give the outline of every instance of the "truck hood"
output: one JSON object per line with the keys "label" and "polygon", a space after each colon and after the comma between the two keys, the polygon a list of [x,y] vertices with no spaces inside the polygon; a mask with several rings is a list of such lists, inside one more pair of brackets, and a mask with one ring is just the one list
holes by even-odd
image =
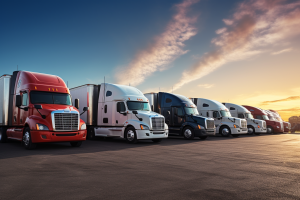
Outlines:
{"label": "truck hood", "polygon": [[[42,104],[41,103],[42,107],[43,108],[38,110],[42,113],[40,114],[46,115],[47,118],[49,114],[50,115],[52,111],[61,110],[73,111],[77,111],[78,113],[78,110],[74,107],[71,105],[66,105],[50,104]],[[41,116],[40,115],[35,108],[33,108],[34,112],[37,116]]]}
{"label": "truck hood", "polygon": [[247,120],[238,118],[230,117],[224,117],[222,118],[227,120],[225,121],[231,122],[243,128],[246,128],[247,126]]}
{"label": "truck hood", "polygon": [[[138,111],[138,115],[137,113],[136,116],[132,113],[130,114],[132,119],[134,119],[138,120],[137,117],[141,118],[144,120],[139,122],[142,124],[146,124],[145,125],[149,126],[150,130],[153,130],[152,118],[162,118],[164,123],[165,121],[165,120],[164,116],[161,115],[155,112],[149,111]],[[165,126],[165,122],[164,125],[163,130]]]}
{"label": "truck hood", "polygon": [[141,119],[141,116],[143,118],[148,117],[146,118],[155,117],[163,117],[163,118],[165,117],[155,112],[151,111],[136,111],[138,112],[137,117],[138,115]]}

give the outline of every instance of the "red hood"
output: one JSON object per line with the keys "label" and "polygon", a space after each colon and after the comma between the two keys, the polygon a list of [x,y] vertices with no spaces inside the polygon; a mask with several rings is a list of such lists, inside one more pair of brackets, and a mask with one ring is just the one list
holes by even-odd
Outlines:
{"label": "red hood", "polygon": [[59,110],[64,110],[75,111],[79,112],[78,111],[74,106],[70,105],[66,105],[52,104],[41,104],[43,109],[41,110],[48,110],[52,112],[52,111]]}

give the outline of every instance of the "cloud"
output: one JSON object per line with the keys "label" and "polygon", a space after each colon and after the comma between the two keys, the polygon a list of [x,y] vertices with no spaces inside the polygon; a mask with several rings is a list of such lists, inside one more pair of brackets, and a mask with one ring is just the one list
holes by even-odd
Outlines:
{"label": "cloud", "polygon": [[135,86],[143,82],[145,78],[149,76],[156,71],[165,69],[166,66],[172,62],[177,58],[182,55],[188,52],[187,50],[183,50],[184,42],[189,39],[197,33],[196,29],[193,25],[197,19],[196,17],[187,17],[187,14],[190,7],[199,0],[185,0],[180,4],[176,4],[177,13],[173,17],[172,21],[168,25],[166,29],[162,34],[155,38],[154,44],[150,46],[146,49],[138,52],[134,59],[129,63],[129,65],[122,69],[118,69],[116,73],[116,77],[119,84],[126,84],[130,83],[131,85]]}
{"label": "cloud", "polygon": [[273,51],[272,55],[276,55],[280,54],[291,51],[293,49],[291,48],[287,48],[289,49],[284,49],[280,51],[274,52]]}
{"label": "cloud", "polygon": [[300,2],[298,1],[289,3],[284,0],[248,0],[240,3],[231,19],[224,19],[225,27],[217,30],[219,36],[211,41],[214,46],[214,50],[208,52],[196,63],[189,69],[184,71],[181,78],[173,88],[177,89],[190,82],[201,78],[209,74],[220,67],[230,62],[240,60],[246,59],[254,55],[261,54],[268,51],[269,46],[279,45],[291,38],[300,34]]}
{"label": "cloud", "polygon": [[202,87],[208,89],[214,87],[214,84],[201,84],[199,85],[198,86],[198,87]]}
{"label": "cloud", "polygon": [[291,108],[278,110],[276,111],[283,112],[300,112],[300,107],[293,107],[295,108]]}
{"label": "cloud", "polygon": [[300,96],[293,96],[286,98],[277,100],[269,101],[265,101],[260,104],[262,105],[267,105],[273,103],[282,102],[295,100],[299,100],[300,98]]}

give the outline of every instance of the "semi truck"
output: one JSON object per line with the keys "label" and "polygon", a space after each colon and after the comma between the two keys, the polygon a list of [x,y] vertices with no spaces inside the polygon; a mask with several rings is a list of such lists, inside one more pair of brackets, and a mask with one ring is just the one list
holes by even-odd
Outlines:
{"label": "semi truck", "polygon": [[86,107],[90,108],[80,117],[87,123],[88,139],[93,139],[98,136],[110,138],[117,137],[126,139],[130,143],[135,143],[139,140],[151,140],[154,142],[159,142],[164,138],[168,138],[168,127],[165,123],[165,120],[163,116],[151,111],[150,105],[147,98],[143,94],[141,91],[134,87],[122,85],[106,83],[99,84],[101,85],[93,84],[88,84],[69,89],[74,102],[78,108]]}
{"label": "semi truck", "polygon": [[247,124],[247,120],[243,119],[232,117],[227,107],[226,107],[221,103],[217,101],[208,99],[200,98],[192,98],[192,100],[197,107],[198,111],[199,112],[201,116],[210,117],[214,119],[216,127],[216,133],[221,135],[225,137],[232,135],[233,137],[237,137],[242,134],[246,134],[248,133]]}
{"label": "semi truck", "polygon": [[34,149],[38,143],[51,142],[70,142],[73,147],[79,147],[86,138],[87,131],[85,122],[80,119],[79,111],[72,105],[71,98],[69,91],[65,83],[60,77],[52,75],[25,71],[14,71],[12,75],[4,75],[0,77],[0,142],[6,142],[8,138],[21,141],[26,149]]}
{"label": "semi truck", "polygon": [[158,93],[150,93],[144,94],[148,99],[152,109],[155,112],[163,115],[169,128],[169,135],[178,136],[184,136],[185,139],[193,139],[194,137],[198,137],[204,141],[209,135],[215,135],[215,127],[213,118],[200,117],[195,105],[191,100],[186,97],[181,95],[163,92]]}
{"label": "semi truck", "polygon": [[263,120],[254,119],[254,118],[250,111],[244,107],[240,105],[229,103],[223,103],[229,110],[233,118],[234,117],[240,118],[242,119],[246,119],[247,121],[248,134],[252,134],[259,135],[262,133],[266,133],[267,131],[266,122]]}
{"label": "semi truck", "polygon": [[283,126],[282,128],[280,122],[270,120],[267,113],[263,110],[259,108],[251,106],[244,105],[242,106],[249,110],[255,119],[263,120],[266,121],[267,129],[267,133],[278,133],[283,131]]}
{"label": "semi truck", "polygon": [[276,114],[268,110],[264,110],[267,114],[269,118],[271,121],[275,121],[280,123],[280,127],[281,131],[278,132],[282,133],[284,132],[284,127],[283,122],[278,119]]}
{"label": "semi truck", "polygon": [[277,119],[277,121],[279,121],[283,123],[284,128],[284,132],[290,132],[291,130],[291,123],[284,121],[282,119],[278,112],[274,110],[269,110],[269,111],[274,113]]}

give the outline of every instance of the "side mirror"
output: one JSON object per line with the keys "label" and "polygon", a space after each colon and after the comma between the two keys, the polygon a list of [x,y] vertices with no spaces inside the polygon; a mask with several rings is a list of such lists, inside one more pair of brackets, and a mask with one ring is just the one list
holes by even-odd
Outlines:
{"label": "side mirror", "polygon": [[42,109],[42,105],[36,105],[38,104],[34,105],[34,108],[38,109]]}
{"label": "side mirror", "polygon": [[73,106],[79,110],[79,99],[75,99],[75,106]]}
{"label": "side mirror", "polygon": [[16,107],[20,107],[22,103],[21,100],[21,95],[16,95]]}
{"label": "side mirror", "polygon": [[138,114],[138,112],[134,110],[131,112],[134,114]]}
{"label": "side mirror", "polygon": [[84,107],[83,110],[85,112],[89,110],[89,107]]}

